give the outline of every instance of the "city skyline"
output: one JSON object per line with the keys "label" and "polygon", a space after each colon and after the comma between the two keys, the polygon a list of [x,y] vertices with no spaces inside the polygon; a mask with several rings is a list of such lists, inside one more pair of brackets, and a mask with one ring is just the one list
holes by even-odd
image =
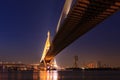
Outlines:
{"label": "city skyline", "polygon": [[[0,37],[1,37],[0,42],[0,59],[2,60],[11,61],[15,61],[15,62],[19,61],[27,63],[39,63],[44,47],[45,41],[47,37],[47,32],[49,29],[52,34],[52,39],[56,33],[56,29],[59,18],[64,4],[64,0],[42,1],[31,1],[33,0],[25,1],[24,0],[18,1],[14,1],[16,0],[9,1],[5,0],[7,1],[1,1],[1,10],[2,10],[0,14],[1,19],[0,20],[0,34],[1,32]],[[119,21],[120,11],[119,11],[101,23],[99,25],[77,40],[68,47],[61,52],[56,57],[58,65],[63,66],[72,66],[73,64],[73,57],[76,55],[80,56],[79,57],[79,64],[81,65],[86,62],[97,61],[101,61],[104,63],[110,64],[114,66],[120,66],[119,59],[120,61],[120,41],[120,30],[120,25]]]}

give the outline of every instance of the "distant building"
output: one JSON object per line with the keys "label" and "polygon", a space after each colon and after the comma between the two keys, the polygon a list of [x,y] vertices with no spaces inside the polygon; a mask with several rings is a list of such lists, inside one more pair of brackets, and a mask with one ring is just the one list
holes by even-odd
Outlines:
{"label": "distant building", "polygon": [[101,62],[99,60],[97,63],[97,68],[101,68],[102,66]]}
{"label": "distant building", "polygon": [[13,71],[17,71],[30,70],[34,70],[34,66],[29,64],[17,63],[13,62],[15,63],[11,62],[0,62],[0,72]]}

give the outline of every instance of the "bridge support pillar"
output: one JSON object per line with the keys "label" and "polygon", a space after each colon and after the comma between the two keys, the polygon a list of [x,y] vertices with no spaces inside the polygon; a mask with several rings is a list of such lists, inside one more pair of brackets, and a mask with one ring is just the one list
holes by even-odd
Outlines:
{"label": "bridge support pillar", "polygon": [[40,70],[49,70],[51,68],[51,64],[46,62],[44,59],[41,63],[40,61]]}
{"label": "bridge support pillar", "polygon": [[47,65],[44,59],[41,63],[40,61],[40,70],[46,70]]}
{"label": "bridge support pillar", "polygon": [[44,59],[40,64],[40,70],[56,70],[57,69],[57,65],[55,60],[54,59],[49,62],[46,62]]}

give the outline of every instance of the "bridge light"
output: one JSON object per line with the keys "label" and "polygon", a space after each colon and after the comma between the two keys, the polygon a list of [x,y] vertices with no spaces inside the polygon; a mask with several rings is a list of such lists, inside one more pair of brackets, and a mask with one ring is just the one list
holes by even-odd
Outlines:
{"label": "bridge light", "polygon": [[84,70],[86,68],[83,67],[80,69]]}
{"label": "bridge light", "polygon": [[50,66],[47,66],[47,69],[50,69]]}

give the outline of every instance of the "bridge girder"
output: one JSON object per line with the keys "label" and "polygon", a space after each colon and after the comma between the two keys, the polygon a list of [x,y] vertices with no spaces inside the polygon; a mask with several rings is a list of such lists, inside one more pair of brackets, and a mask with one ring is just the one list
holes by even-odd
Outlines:
{"label": "bridge girder", "polygon": [[77,39],[83,35],[87,32],[89,31],[97,25],[103,21],[117,11],[120,10],[120,0],[76,0],[75,4],[72,7],[70,11],[67,16],[67,17],[64,21],[60,26],[59,30],[56,34],[48,51],[45,57],[45,61],[47,62],[50,62],[56,55],[66,47],[76,40]]}

